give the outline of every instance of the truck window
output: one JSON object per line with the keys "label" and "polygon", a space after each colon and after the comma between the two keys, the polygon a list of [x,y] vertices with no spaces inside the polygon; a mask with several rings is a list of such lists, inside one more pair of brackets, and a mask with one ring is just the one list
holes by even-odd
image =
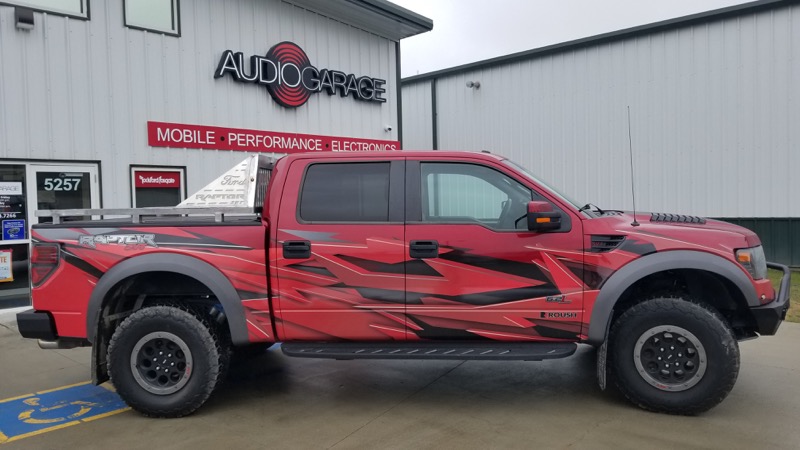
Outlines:
{"label": "truck window", "polygon": [[529,189],[498,171],[480,165],[457,163],[423,163],[421,165],[422,187],[422,222],[443,223],[460,223],[479,222],[493,229],[502,230],[522,229],[528,224],[522,219],[515,225],[518,219],[526,214],[527,204],[533,197]]}
{"label": "truck window", "polygon": [[307,169],[301,191],[299,210],[300,219],[307,222],[388,222],[389,212],[389,194],[390,162],[379,163],[331,163],[313,164]]}

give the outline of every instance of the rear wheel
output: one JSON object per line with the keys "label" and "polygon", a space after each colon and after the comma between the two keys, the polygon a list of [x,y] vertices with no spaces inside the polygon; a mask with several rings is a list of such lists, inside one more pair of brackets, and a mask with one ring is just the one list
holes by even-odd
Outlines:
{"label": "rear wheel", "polygon": [[179,417],[192,413],[208,399],[217,383],[221,367],[225,361],[218,343],[205,323],[189,312],[172,306],[155,306],[139,310],[124,320],[116,330],[109,345],[108,360],[110,377],[117,391],[129,406],[143,414],[156,417]]}
{"label": "rear wheel", "polygon": [[644,409],[675,414],[695,414],[706,411],[720,403],[730,392],[737,378],[740,363],[738,344],[729,325],[714,311],[705,305],[677,297],[663,297],[645,301],[632,307],[615,321],[609,337],[609,352],[611,373],[616,385],[627,398]]}

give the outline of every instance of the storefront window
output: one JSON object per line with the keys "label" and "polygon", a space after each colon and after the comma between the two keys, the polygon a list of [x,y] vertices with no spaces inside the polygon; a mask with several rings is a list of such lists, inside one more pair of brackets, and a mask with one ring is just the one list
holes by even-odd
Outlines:
{"label": "storefront window", "polygon": [[10,241],[27,239],[27,207],[25,187],[25,175],[26,171],[24,165],[0,165],[0,222],[2,225],[2,241]]}
{"label": "storefront window", "polygon": [[40,11],[75,17],[88,19],[89,15],[89,0],[2,0],[0,4],[18,5]]}
{"label": "storefront window", "polygon": [[27,206],[25,181],[26,171],[25,165],[3,164],[0,167],[0,223],[2,227],[2,235],[0,241],[0,308],[29,305],[28,275],[28,244],[24,240],[28,238],[27,225]]}
{"label": "storefront window", "polygon": [[133,200],[131,205],[135,208],[148,207],[166,207],[178,205],[185,197],[185,169],[181,168],[157,167],[131,167]]}
{"label": "storefront window", "polygon": [[[28,250],[29,229],[32,224],[53,222],[51,217],[36,217],[37,210],[58,209],[90,209],[99,207],[98,167],[93,164],[85,164],[29,162],[0,163],[0,237],[0,309],[8,307],[30,305],[29,275],[28,270],[29,257]],[[88,219],[92,216],[70,217],[70,220]]]}
{"label": "storefront window", "polygon": [[[87,209],[91,203],[90,174],[86,172],[48,172],[36,171],[37,196],[38,210],[66,209]],[[90,216],[71,217],[70,220],[89,220]],[[52,222],[52,218],[41,218],[40,223]]]}
{"label": "storefront window", "polygon": [[142,29],[176,35],[180,35],[179,4],[178,0],[124,0],[125,21],[125,25],[131,28]]}

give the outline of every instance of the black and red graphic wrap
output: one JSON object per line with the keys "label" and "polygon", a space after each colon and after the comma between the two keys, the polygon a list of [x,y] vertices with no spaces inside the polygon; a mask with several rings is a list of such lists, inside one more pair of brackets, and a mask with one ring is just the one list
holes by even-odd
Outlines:
{"label": "black and red graphic wrap", "polygon": [[[61,336],[86,337],[85,308],[96,285],[107,271],[125,260],[148,254],[180,254],[198,259],[218,269],[227,279],[238,294],[244,310],[250,342],[270,342],[275,341],[265,275],[266,268],[263,227],[257,226],[218,227],[198,226],[181,226],[106,228],[102,234],[91,228],[56,228],[33,230],[32,237],[35,242],[55,242],[61,245],[63,262],[49,282],[37,287],[33,293],[34,302],[39,308],[49,311],[55,320]],[[102,239],[91,245],[82,242],[81,236],[134,236],[143,234],[150,237],[149,244],[127,244],[118,240]],[[68,297],[71,301],[65,301],[65,292]]]}
{"label": "black and red graphic wrap", "polygon": [[[280,72],[278,79],[282,82],[267,85],[267,89],[275,101],[285,107],[298,107],[306,103],[312,92],[305,87],[302,78],[305,68],[312,67],[309,58],[301,48],[292,42],[284,41],[273,46],[266,54],[266,58],[275,62]],[[305,84],[310,84],[308,79]]]}

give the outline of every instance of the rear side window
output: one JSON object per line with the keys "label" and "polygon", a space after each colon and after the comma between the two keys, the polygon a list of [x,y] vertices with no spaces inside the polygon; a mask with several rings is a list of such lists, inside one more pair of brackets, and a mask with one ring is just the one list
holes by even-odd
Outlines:
{"label": "rear side window", "polygon": [[299,211],[300,219],[307,222],[387,222],[389,215],[389,194],[390,162],[379,163],[328,163],[311,165],[307,170],[301,191]]}

